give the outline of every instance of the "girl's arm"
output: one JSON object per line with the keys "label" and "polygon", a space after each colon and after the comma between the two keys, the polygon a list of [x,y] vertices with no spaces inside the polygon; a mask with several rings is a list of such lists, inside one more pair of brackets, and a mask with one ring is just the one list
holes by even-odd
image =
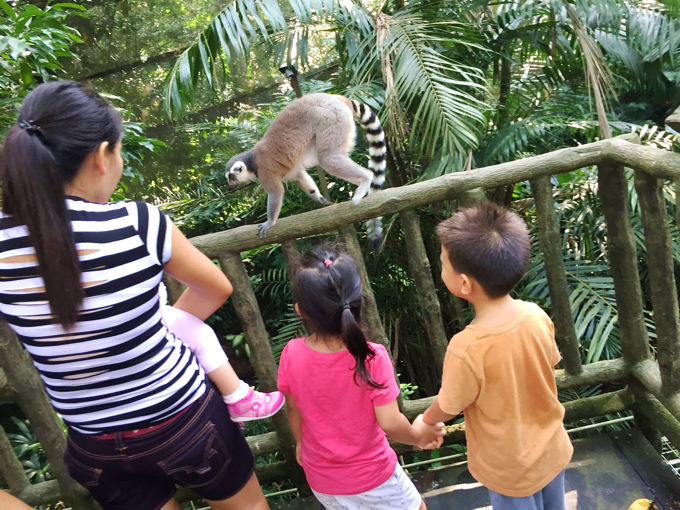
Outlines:
{"label": "girl's arm", "polygon": [[291,394],[285,394],[286,405],[286,409],[290,428],[296,441],[296,459],[298,464],[302,466],[301,452],[302,430],[302,418],[300,413]]}
{"label": "girl's arm", "polygon": [[442,439],[444,435],[444,423],[437,423],[434,425],[422,427],[419,430],[412,426],[408,420],[399,410],[396,399],[386,405],[374,406],[375,415],[380,426],[389,438],[395,441],[406,444],[414,445],[424,448],[435,448],[441,445]]}
{"label": "girl's arm", "polygon": [[173,306],[190,313],[201,320],[205,320],[223,304],[231,294],[233,289],[231,283],[220,269],[191,243],[173,223],[172,226],[172,251],[170,259],[164,267],[166,273],[187,286],[185,290],[180,296]]}

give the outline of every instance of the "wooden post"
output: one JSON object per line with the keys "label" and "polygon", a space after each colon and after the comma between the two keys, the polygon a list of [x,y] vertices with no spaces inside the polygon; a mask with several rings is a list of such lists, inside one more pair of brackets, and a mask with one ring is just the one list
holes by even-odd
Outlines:
{"label": "wooden post", "polygon": [[624,357],[628,364],[633,365],[650,357],[649,339],[645,325],[643,313],[642,294],[637,266],[637,257],[636,248],[631,228],[628,207],[628,189],[623,167],[607,164],[600,164],[598,168],[598,185],[607,227],[607,248],[612,276],[614,281],[619,323],[621,332],[621,341]]}
{"label": "wooden post", "polygon": [[580,358],[579,341],[576,334],[567,288],[567,282],[566,273],[563,262],[562,243],[558,221],[553,202],[552,189],[549,176],[541,176],[530,181],[535,200],[538,231],[544,257],[546,274],[550,293],[552,314],[555,323],[556,339],[564,360],[564,365],[569,374],[576,375],[583,371]]}
{"label": "wooden post", "polygon": [[432,370],[435,375],[435,380],[439,380],[448,343],[445,331],[439,302],[432,277],[431,269],[424,244],[418,216],[414,210],[407,210],[400,213],[401,222],[404,229],[408,263],[410,272],[414,279],[417,290],[419,302],[433,357],[433,365]]}
{"label": "wooden post", "polygon": [[663,194],[663,181],[640,171],[635,171],[635,185],[640,203],[642,222],[645,234],[645,242],[652,303],[657,336],[657,355],[662,381],[662,394],[669,396],[680,391],[680,323],[678,311],[678,301],[671,247],[671,241]]}
{"label": "wooden post", "polygon": [[356,232],[355,228],[351,225],[346,225],[339,230],[346,252],[355,259],[361,275],[364,297],[364,307],[362,311],[363,318],[366,322],[370,331],[371,340],[385,345],[391,352],[391,345],[385,333],[374,296],[366,270]]}
{"label": "wooden post", "polygon": [[[249,349],[252,366],[264,391],[274,391],[277,386],[277,366],[272,353],[266,328],[262,319],[256,297],[252,289],[245,266],[239,252],[224,252],[217,256],[222,269],[232,283],[234,289],[231,298],[235,311],[241,322]],[[307,493],[308,487],[304,473],[296,461],[294,446],[295,441],[288,424],[285,412],[281,410],[271,418],[276,432],[280,451],[284,456],[289,465],[289,476],[301,490]]]}
{"label": "wooden post", "polygon": [[14,495],[18,494],[26,487],[30,484],[21,463],[14,453],[9,440],[4,429],[0,425],[0,474],[7,484]]}
{"label": "wooden post", "polygon": [[5,321],[0,321],[0,362],[10,382],[21,389],[17,394],[17,401],[30,421],[32,429],[38,438],[45,452],[50,463],[52,472],[58,481],[61,492],[64,497],[75,510],[88,510],[96,506],[89,494],[76,482],[69,475],[63,459],[63,454],[66,447],[66,438],[57,419],[57,415],[49,402],[41,380],[30,360],[28,353],[24,351],[16,336]]}

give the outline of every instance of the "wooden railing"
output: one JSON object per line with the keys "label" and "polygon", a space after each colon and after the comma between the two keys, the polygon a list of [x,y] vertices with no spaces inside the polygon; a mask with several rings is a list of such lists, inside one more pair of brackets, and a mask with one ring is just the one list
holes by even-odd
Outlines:
{"label": "wooden railing", "polygon": [[[663,179],[680,181],[680,155],[640,144],[635,134],[620,137],[470,171],[447,174],[442,177],[372,194],[357,205],[347,202],[280,219],[264,240],[258,237],[255,224],[191,239],[207,255],[216,259],[235,287],[231,300],[240,319],[250,350],[251,363],[262,388],[268,392],[276,387],[277,368],[260,311],[240,253],[265,244],[279,244],[289,267],[299,255],[295,240],[335,231],[349,253],[361,263],[367,300],[365,314],[373,339],[389,346],[362,259],[353,223],[378,216],[399,213],[409,256],[410,271],[418,291],[432,354],[432,366],[440,370],[447,341],[416,208],[450,199],[462,199],[476,191],[530,180],[536,206],[538,231],[545,262],[557,342],[563,357],[564,369],[555,371],[559,389],[616,382],[620,390],[564,403],[567,423],[632,409],[638,425],[652,442],[662,433],[680,450],[680,346],[677,289],[674,277],[668,223],[662,191]],[[622,349],[622,358],[582,365],[567,289],[559,227],[553,203],[552,175],[569,172],[597,165],[601,201],[607,226],[608,257],[615,288]],[[67,476],[61,457],[65,444],[64,435],[48,403],[37,374],[12,332],[4,325],[0,339],[0,402],[18,402],[31,423],[47,454],[57,480],[32,485],[27,480],[4,432],[0,428],[0,472],[13,493],[32,505],[47,504],[64,498],[76,509],[93,508],[85,492]],[[280,451],[286,460],[256,468],[261,483],[291,479],[304,493],[307,484],[294,456],[293,441],[284,412],[273,417],[274,432],[247,438],[256,456]],[[645,324],[637,256],[628,213],[628,189],[623,167],[634,168],[636,190],[641,206],[656,334],[656,357],[652,353]],[[434,397],[402,402],[403,410],[411,419],[428,406]],[[461,431],[447,435],[447,443],[465,440]],[[409,447],[394,445],[400,451],[409,451]],[[191,497],[189,492],[180,492],[180,497]]]}

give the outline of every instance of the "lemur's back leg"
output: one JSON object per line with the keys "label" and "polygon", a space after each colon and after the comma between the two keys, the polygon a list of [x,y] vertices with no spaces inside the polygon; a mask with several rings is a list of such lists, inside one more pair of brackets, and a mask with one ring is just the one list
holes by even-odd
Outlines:
{"label": "lemur's back leg", "polygon": [[320,192],[317,185],[311,176],[306,171],[304,168],[300,168],[295,172],[293,177],[301,188],[315,201],[323,205],[331,204]]}
{"label": "lemur's back leg", "polygon": [[356,185],[358,185],[353,195],[352,202],[357,203],[370,192],[370,187],[373,177],[373,173],[369,170],[360,166],[353,161],[347,155],[336,153],[334,154],[319,154],[319,165],[329,173]]}

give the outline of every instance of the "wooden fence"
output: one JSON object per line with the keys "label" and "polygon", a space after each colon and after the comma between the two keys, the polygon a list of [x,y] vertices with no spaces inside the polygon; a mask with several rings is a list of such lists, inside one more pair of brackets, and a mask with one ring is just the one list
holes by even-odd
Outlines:
{"label": "wooden fence", "polygon": [[[417,208],[445,200],[460,199],[475,190],[493,188],[529,180],[534,197],[541,245],[543,251],[558,345],[564,359],[564,369],[555,371],[559,390],[613,382],[623,389],[564,403],[567,423],[632,409],[638,426],[654,442],[662,433],[680,450],[680,354],[678,301],[662,187],[664,179],[680,182],[680,155],[640,144],[634,134],[470,171],[447,174],[438,178],[398,188],[387,189],[365,198],[360,204],[340,203],[291,217],[283,217],[269,230],[265,241],[258,237],[255,224],[191,239],[207,255],[217,259],[234,286],[232,300],[249,344],[252,366],[264,391],[275,390],[277,369],[257,303],[240,252],[266,244],[279,244],[289,265],[299,256],[295,239],[336,231],[348,251],[361,263],[361,255],[353,223],[378,216],[398,213],[408,250],[411,275],[417,288],[431,349],[433,366],[441,367],[447,339],[418,220]],[[600,196],[607,226],[607,245],[617,304],[623,357],[582,366],[567,290],[559,227],[554,205],[550,176],[597,165]],[[46,398],[41,382],[13,333],[4,324],[0,336],[0,403],[17,402],[29,419],[48,456],[56,480],[31,485],[11,449],[4,431],[0,428],[0,473],[13,493],[32,505],[46,504],[65,499],[76,510],[94,507],[86,492],[68,477],[62,459],[66,439]],[[304,476],[294,460],[293,439],[283,412],[273,417],[274,432],[247,438],[256,456],[279,451],[286,460],[256,468],[262,484],[290,478],[305,491]],[[629,197],[624,167],[634,168],[636,189],[641,206],[657,339],[653,356],[645,324],[636,250],[629,218]],[[374,339],[389,346],[363,265],[367,302],[365,314]],[[435,397],[402,402],[403,410],[411,419],[424,410]],[[447,435],[446,443],[463,441],[462,432]],[[408,451],[410,447],[396,445],[397,450]],[[190,497],[190,493],[180,491],[180,497]]]}

